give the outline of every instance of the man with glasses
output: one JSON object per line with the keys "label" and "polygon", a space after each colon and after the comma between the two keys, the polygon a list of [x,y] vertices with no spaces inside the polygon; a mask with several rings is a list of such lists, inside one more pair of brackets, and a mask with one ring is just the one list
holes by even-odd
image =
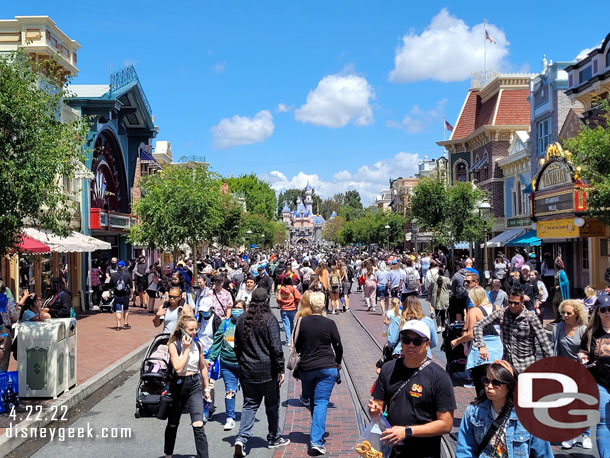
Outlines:
{"label": "man with glasses", "polygon": [[440,441],[442,435],[450,432],[453,424],[453,414],[456,404],[451,378],[445,370],[427,358],[427,351],[430,345],[430,330],[426,324],[419,320],[410,320],[403,325],[400,334],[403,357],[387,362],[382,367],[368,406],[371,417],[377,417],[387,410],[387,420],[393,426],[382,433],[382,439],[393,447],[391,458],[441,457]]}
{"label": "man with glasses", "polygon": [[212,297],[212,305],[214,313],[222,319],[226,319],[230,318],[233,301],[231,294],[227,290],[222,287],[226,278],[222,275],[215,275],[213,278],[213,286],[206,291],[205,297]]}
{"label": "man with glasses", "polygon": [[503,359],[511,363],[514,367],[517,373],[520,373],[537,360],[535,340],[540,347],[544,357],[553,356],[552,346],[538,318],[524,307],[524,292],[519,289],[511,289],[509,296],[507,309],[496,311],[476,323],[473,330],[474,338],[473,343],[474,347],[479,348],[481,358],[485,360],[490,358],[483,339],[483,329],[489,325],[501,325],[501,335],[503,346]]}

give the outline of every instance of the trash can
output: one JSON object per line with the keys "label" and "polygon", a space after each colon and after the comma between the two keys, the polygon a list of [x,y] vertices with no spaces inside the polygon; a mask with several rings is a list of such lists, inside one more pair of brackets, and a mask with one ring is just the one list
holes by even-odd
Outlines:
{"label": "trash can", "polygon": [[19,324],[17,336],[18,347],[17,351],[19,396],[23,398],[36,397],[51,397],[55,399],[60,394],[66,390],[68,377],[67,370],[69,356],[67,327],[66,322],[70,319],[51,319],[43,322],[24,322]]}
{"label": "trash can", "polygon": [[66,373],[67,377],[66,385],[66,389],[74,387],[77,382],[77,370],[76,366],[77,358],[77,322],[76,318],[70,318],[66,319],[60,319],[65,322],[66,328],[66,353],[65,357],[67,362],[67,369]]}

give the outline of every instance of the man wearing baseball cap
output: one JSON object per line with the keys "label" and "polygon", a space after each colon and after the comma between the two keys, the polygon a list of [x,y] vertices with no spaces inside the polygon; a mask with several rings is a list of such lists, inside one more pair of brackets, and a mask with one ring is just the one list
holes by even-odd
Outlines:
{"label": "man wearing baseball cap", "polygon": [[403,325],[400,333],[402,357],[385,363],[382,367],[368,406],[371,417],[377,417],[386,409],[388,422],[393,426],[382,433],[382,439],[393,447],[391,458],[408,458],[441,457],[440,441],[442,435],[450,432],[453,424],[453,414],[456,404],[451,378],[445,370],[427,358],[427,351],[430,345],[430,330],[426,324],[419,320],[410,320]]}
{"label": "man wearing baseball cap", "polygon": [[[116,330],[129,329],[132,327],[128,324],[128,313],[130,293],[132,286],[132,278],[129,272],[125,269],[126,265],[124,261],[118,261],[117,266],[118,270],[111,274],[110,281],[112,289],[113,287],[116,322]],[[123,321],[123,326],[121,326],[121,321]]]}

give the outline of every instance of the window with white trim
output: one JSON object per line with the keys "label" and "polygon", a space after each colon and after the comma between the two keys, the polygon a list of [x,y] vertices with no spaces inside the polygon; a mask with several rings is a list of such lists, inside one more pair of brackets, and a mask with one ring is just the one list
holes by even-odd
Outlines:
{"label": "window with white trim", "polygon": [[537,135],[538,155],[540,156],[545,154],[547,146],[550,144],[551,138],[551,133],[550,118],[548,118],[539,122],[537,128]]}

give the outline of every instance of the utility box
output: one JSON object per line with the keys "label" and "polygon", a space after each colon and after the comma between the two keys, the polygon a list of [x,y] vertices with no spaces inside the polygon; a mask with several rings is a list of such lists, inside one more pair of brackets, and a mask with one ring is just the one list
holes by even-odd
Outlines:
{"label": "utility box", "polygon": [[[68,325],[71,319],[52,319],[42,322],[21,322],[18,327],[17,338],[18,345],[17,354],[19,385],[19,394],[21,398],[42,397],[50,397],[54,399],[68,388],[67,384],[69,367],[69,334]],[[76,376],[76,346],[74,352],[74,379]]]}

